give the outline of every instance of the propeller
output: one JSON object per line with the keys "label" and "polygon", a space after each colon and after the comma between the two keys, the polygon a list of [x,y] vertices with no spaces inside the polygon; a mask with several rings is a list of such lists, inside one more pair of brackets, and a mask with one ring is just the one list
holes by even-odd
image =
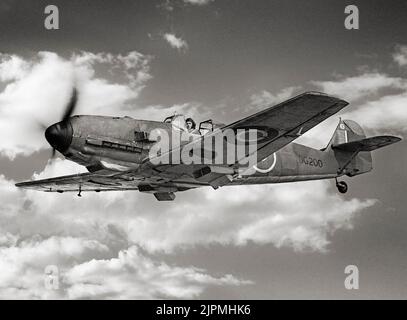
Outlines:
{"label": "propeller", "polygon": [[[55,126],[64,127],[67,126],[67,123],[74,112],[77,105],[78,97],[78,91],[76,87],[74,87],[68,103],[65,108],[61,121]],[[57,150],[53,146],[51,155],[51,159],[55,159],[56,152]],[[53,125],[45,130],[45,134],[48,141],[49,139],[47,136],[48,135],[52,134],[52,132],[46,132],[49,131],[51,127],[52,127],[56,125]],[[47,127],[41,124],[42,129]]]}
{"label": "propeller", "polygon": [[75,110],[77,103],[78,97],[78,93],[76,87],[74,87],[71,95],[70,100],[65,109],[65,112],[61,122],[64,123],[66,123],[69,119]]}

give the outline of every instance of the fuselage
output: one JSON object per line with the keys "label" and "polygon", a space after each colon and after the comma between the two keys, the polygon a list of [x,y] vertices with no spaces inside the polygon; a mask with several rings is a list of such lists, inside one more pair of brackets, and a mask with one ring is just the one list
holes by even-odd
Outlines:
{"label": "fuselage", "polygon": [[[105,169],[121,171],[131,170],[136,171],[139,167],[149,156],[150,149],[156,142],[149,139],[149,133],[155,130],[162,130],[171,134],[174,129],[171,123],[135,119],[126,117],[85,116],[72,116],[67,124],[68,128],[58,128],[56,124],[47,129],[46,137],[50,144],[64,155],[67,159],[87,167],[92,172]],[[254,166],[242,171],[231,181],[230,185],[274,183],[310,180],[337,177],[338,163],[333,153],[319,150],[295,143],[290,143],[278,151],[268,156]],[[173,181],[176,184],[178,179],[181,185],[196,180],[186,172],[184,176]]]}

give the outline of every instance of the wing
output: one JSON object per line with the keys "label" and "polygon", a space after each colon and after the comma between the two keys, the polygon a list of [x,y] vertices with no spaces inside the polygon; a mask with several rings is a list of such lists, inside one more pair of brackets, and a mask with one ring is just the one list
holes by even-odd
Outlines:
{"label": "wing", "polygon": [[[204,136],[188,144],[196,144],[203,145],[202,140],[209,139],[213,139],[213,135],[222,134],[228,129],[238,132],[240,128],[242,130],[255,129],[263,134],[261,139],[257,140],[256,148],[254,152],[256,157],[255,163],[257,163],[291,142],[315,126],[347,106],[349,102],[318,92],[306,92],[279,104],[268,108],[250,116],[226,126],[219,131]],[[247,152],[239,158],[233,164],[224,162],[220,165],[198,165],[174,164],[160,165],[160,158],[165,159],[169,154],[161,155],[148,160],[140,169],[145,170],[149,168],[160,172],[163,176],[168,175],[174,178],[182,174],[192,176],[201,181],[207,182],[214,187],[220,186],[230,182],[235,168],[241,160],[252,155]],[[178,147],[168,152],[180,152]],[[223,159],[228,158],[224,156]]]}
{"label": "wing", "polygon": [[57,177],[46,179],[17,183],[16,186],[22,188],[48,192],[56,192],[60,193],[69,192],[80,192],[93,191],[97,192],[110,191],[116,191],[137,190],[146,193],[152,193],[160,201],[175,200],[175,192],[183,191],[194,188],[200,187],[206,185],[190,179],[174,181],[168,179],[164,179],[159,176],[144,177],[135,174],[131,171],[124,172],[105,174],[87,173]]}
{"label": "wing", "polygon": [[283,102],[275,106],[270,107],[253,115],[238,121],[227,126],[223,129],[230,128],[234,130],[249,128],[258,129],[265,131],[267,135],[265,138],[257,142],[257,161],[260,161],[269,155],[277,151],[323,121],[339,111],[350,103],[332,96],[317,92],[307,92]]}
{"label": "wing", "polygon": [[131,184],[125,180],[114,176],[100,175],[92,173],[79,174],[57,177],[46,179],[29,181],[18,183],[15,185],[22,188],[48,192],[75,192],[81,189],[81,191],[103,191],[126,190],[137,190],[138,185],[135,183]]}

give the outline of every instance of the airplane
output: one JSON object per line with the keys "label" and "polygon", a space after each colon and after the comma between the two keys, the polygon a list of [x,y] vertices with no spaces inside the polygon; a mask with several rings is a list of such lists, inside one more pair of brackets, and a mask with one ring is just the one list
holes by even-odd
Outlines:
{"label": "airplane", "polygon": [[[277,183],[324,179],[334,179],[339,193],[347,193],[348,187],[345,182],[337,179],[345,175],[351,177],[369,172],[373,169],[371,151],[398,142],[400,138],[392,136],[376,136],[367,138],[361,126],[353,120],[340,120],[327,146],[320,150],[293,142],[304,133],[347,106],[348,102],[330,95],[315,91],[306,92],[227,125],[221,124],[211,120],[202,121],[193,132],[189,132],[184,115],[178,114],[168,117],[162,122],[134,119],[130,117],[113,117],[86,115],[73,115],[79,97],[75,87],[61,121],[50,126],[45,131],[45,137],[53,149],[53,157],[57,150],[67,159],[86,167],[88,172],[84,173],[18,183],[17,187],[57,193],[78,192],[78,197],[83,192],[89,192],[136,190],[140,192],[153,194],[158,201],[170,201],[175,199],[175,193],[207,186],[215,189],[225,186],[233,186]],[[239,138],[251,136],[246,133],[254,130],[256,134],[254,140],[254,150],[244,141],[241,156],[216,162],[205,161],[188,163],[181,160],[173,161],[182,148],[194,150],[201,149],[202,153],[197,155],[202,160],[213,160],[213,144],[203,144],[229,131],[236,133],[234,140],[220,139],[222,147],[237,144]],[[165,149],[159,149],[157,153],[152,155],[151,151],[159,141],[154,133],[158,131],[170,137],[181,134],[189,138]],[[246,161],[250,157],[256,161]]]}

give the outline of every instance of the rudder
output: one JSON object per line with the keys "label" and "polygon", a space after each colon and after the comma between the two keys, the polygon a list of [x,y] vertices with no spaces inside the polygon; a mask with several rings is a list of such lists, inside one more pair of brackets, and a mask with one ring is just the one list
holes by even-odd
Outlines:
{"label": "rudder", "polygon": [[338,175],[345,174],[349,176],[353,176],[371,171],[373,167],[372,164],[372,157],[370,151],[365,151],[349,149],[344,150],[338,147],[338,146],[362,140],[366,138],[366,136],[360,125],[354,121],[350,120],[344,120],[340,119],[339,123],[326,149],[327,152],[333,152],[338,163]]}
{"label": "rudder", "polygon": [[373,169],[371,151],[392,144],[401,140],[400,138],[391,136],[378,136],[367,138],[361,126],[354,121],[350,120],[340,120],[338,125],[326,149],[329,152],[333,152],[335,157],[338,162],[338,175],[345,174],[349,176],[353,176],[368,172]]}

